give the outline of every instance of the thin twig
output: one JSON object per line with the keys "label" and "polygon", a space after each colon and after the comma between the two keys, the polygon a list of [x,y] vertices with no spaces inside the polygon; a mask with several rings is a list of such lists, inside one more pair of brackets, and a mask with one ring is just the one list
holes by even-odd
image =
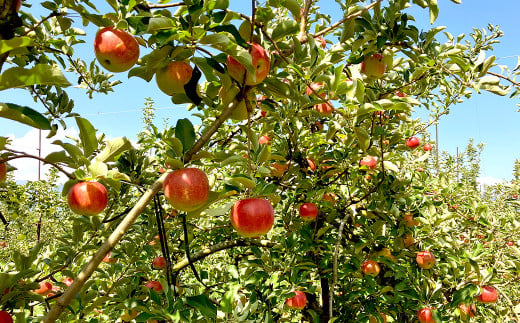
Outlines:
{"label": "thin twig", "polygon": [[489,71],[486,73],[503,79],[508,81],[514,85],[514,86],[519,87],[520,87],[520,83],[516,82],[509,78],[500,74]]}
{"label": "thin twig", "polygon": [[321,36],[335,29],[347,21],[355,18],[374,7],[383,0],[376,0],[376,1],[365,7],[345,17],[339,21],[324,29],[316,33],[311,35],[314,38]]}
{"label": "thin twig", "polygon": [[[37,156],[30,155],[25,153],[21,153],[21,155],[17,155],[12,157],[7,158],[6,162],[7,161],[8,161],[21,158],[30,158],[38,160],[50,165],[54,167],[63,173],[70,179],[75,179],[74,175],[66,171],[60,166],[57,164],[46,160]],[[4,149],[11,152],[15,152],[14,151],[8,148]]]}
{"label": "thin twig", "polygon": [[54,11],[53,11],[46,17],[40,21],[35,25],[29,29],[24,33],[20,36],[25,36],[31,32],[35,30],[42,24],[46,21],[52,18],[52,17],[56,17],[60,16],[65,15],[65,13],[61,13]]}

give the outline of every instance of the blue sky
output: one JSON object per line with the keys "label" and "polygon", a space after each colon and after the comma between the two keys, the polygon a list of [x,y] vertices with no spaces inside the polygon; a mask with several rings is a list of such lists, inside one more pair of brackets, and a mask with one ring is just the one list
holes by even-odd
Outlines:
{"label": "blue sky", "polygon": [[[486,93],[474,95],[472,99],[452,108],[451,113],[442,119],[439,126],[439,139],[440,149],[454,154],[457,148],[462,151],[470,138],[474,138],[476,143],[482,142],[486,144],[482,157],[482,166],[481,177],[489,177],[499,179],[511,179],[512,167],[515,158],[520,158],[520,113],[516,112],[518,100]],[[126,136],[133,138],[142,129],[141,110],[147,97],[151,97],[155,101],[156,113],[156,125],[162,126],[166,117],[172,125],[179,119],[190,115],[183,106],[175,106],[171,103],[170,98],[158,90],[153,79],[149,84],[139,78],[127,79],[125,72],[115,76],[124,83],[115,88],[115,92],[108,95],[98,94],[90,101],[82,89],[70,88],[69,95],[76,100],[75,111],[88,118],[99,131],[105,133],[110,137]],[[499,44],[495,45],[494,55],[498,58],[496,63],[515,67],[520,50],[517,44],[520,34],[517,21],[520,4],[517,0],[501,0],[500,6],[491,4],[486,0],[464,0],[462,5],[457,5],[448,0],[439,0],[440,14],[434,26],[446,26],[448,31],[454,35],[463,33],[468,34],[475,28],[485,28],[487,24],[500,25],[505,35]],[[32,146],[37,147],[37,141],[31,128],[0,117],[0,136],[10,135],[20,139],[28,149]],[[42,110],[23,89],[0,92],[0,102],[12,102]],[[85,43],[76,49],[76,54],[89,63],[94,57],[92,46],[96,28],[88,27]],[[414,9],[410,13],[415,16],[419,29],[430,28],[428,10]],[[249,1],[229,0],[233,9],[250,14]],[[337,13],[331,6],[334,2],[330,0],[322,0],[322,12]],[[29,1],[35,5],[30,12],[41,12],[39,2]],[[68,123],[72,128],[75,124],[71,119]],[[20,164],[16,167],[35,167]],[[73,82],[76,77],[69,77],[69,81]]]}

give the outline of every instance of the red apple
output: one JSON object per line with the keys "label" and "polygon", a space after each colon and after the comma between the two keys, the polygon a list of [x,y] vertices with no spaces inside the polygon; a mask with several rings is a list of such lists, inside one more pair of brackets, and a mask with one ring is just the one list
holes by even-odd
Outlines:
{"label": "red apple", "polygon": [[324,87],[324,83],[320,82],[312,82],[306,89],[306,94],[309,95],[309,96],[314,94],[315,93],[319,95],[320,97],[325,98],[326,94],[327,93],[322,92],[322,91]]}
{"label": "red apple", "polygon": [[71,286],[73,282],[73,279],[71,277],[68,277],[64,278],[62,282],[67,286]]}
{"label": "red apple", "polygon": [[363,274],[375,277],[376,276],[379,274],[381,269],[379,264],[376,261],[372,260],[366,260],[362,265],[361,269],[362,269]]}
{"label": "red apple", "polygon": [[117,259],[115,258],[111,258],[111,251],[109,251],[105,256],[102,261],[106,263],[116,263],[117,261]]}
{"label": "red apple", "polygon": [[259,143],[260,145],[264,144],[268,144],[268,146],[271,142],[271,138],[269,137],[270,136],[264,135],[259,138]]}
{"label": "red apple", "polygon": [[415,239],[414,238],[411,234],[407,233],[404,238],[403,241],[405,247],[408,248],[411,246],[415,243]]}
{"label": "red apple", "polygon": [[262,82],[267,76],[269,72],[270,68],[270,61],[266,51],[260,44],[252,43],[249,49],[249,53],[251,54],[252,58],[252,63],[255,73],[256,74],[251,74],[247,72],[244,66],[234,58],[228,55],[226,64],[231,77],[240,83],[245,81],[245,85],[252,86],[256,85]]}
{"label": "red apple", "polygon": [[481,286],[481,290],[479,295],[477,296],[477,300],[482,303],[494,303],[497,301],[498,297],[498,293],[496,289],[494,287],[490,286]]}
{"label": "red apple", "polygon": [[507,244],[509,246],[514,246],[515,245],[513,241],[507,241],[506,245]]}
{"label": "red apple", "polygon": [[164,195],[171,205],[176,209],[187,212],[196,210],[206,203],[209,196],[210,189],[208,179],[205,173],[199,169],[195,168],[185,168],[183,169],[175,170],[167,176],[163,184]]}
{"label": "red apple", "polygon": [[377,165],[377,163],[376,159],[372,156],[366,155],[368,156],[363,157],[359,162],[360,166],[366,166],[370,169],[375,169]]}
{"label": "red apple", "polygon": [[404,93],[400,91],[396,91],[396,96],[401,97],[406,97],[408,96]]}
{"label": "red apple", "polygon": [[176,93],[185,93],[184,87],[190,80],[192,76],[193,69],[188,62],[182,61],[172,61],[165,66],[157,70],[155,76],[157,85],[162,92],[168,95],[172,95]]}
{"label": "red apple", "polygon": [[469,306],[463,303],[458,306],[458,307],[462,320],[467,320],[468,317],[473,317],[476,315],[477,311],[475,304],[471,303]]}
{"label": "red apple", "polygon": [[0,160],[0,182],[1,184],[4,180],[5,182],[7,171],[7,164],[6,162],[2,162],[1,158]]}
{"label": "red apple", "polygon": [[305,159],[307,160],[308,166],[311,171],[315,171],[317,168],[316,162],[312,159],[310,158]]}
{"label": "red apple", "polygon": [[157,269],[162,269],[166,268],[166,260],[164,257],[160,256],[156,257],[155,257],[152,262],[152,268]]}
{"label": "red apple", "polygon": [[306,307],[307,302],[307,298],[305,293],[297,290],[293,292],[297,295],[286,299],[285,303],[290,309],[294,309],[301,310]]}
{"label": "red apple", "polygon": [[130,69],[136,63],[139,58],[139,44],[133,36],[124,30],[116,29],[110,26],[101,29],[97,32],[94,43],[94,48],[96,57],[101,65],[110,72],[122,72]]}
{"label": "red apple", "polygon": [[241,236],[248,237],[257,237],[265,234],[270,231],[274,223],[274,211],[272,205],[268,200],[260,198],[249,198],[243,200],[237,201],[232,208],[230,215],[232,225]]}
{"label": "red apple", "polygon": [[322,201],[328,202],[334,205],[337,203],[337,195],[334,193],[325,193],[322,198]]}
{"label": "red apple", "polygon": [[136,311],[138,310],[132,309],[131,311],[127,310],[126,309],[120,317],[123,322],[129,322],[131,321],[138,316],[139,312]]}
{"label": "red apple", "polygon": [[4,247],[3,248],[7,247],[7,243],[5,241],[1,241],[0,243],[0,247]]}
{"label": "red apple", "polygon": [[334,110],[334,109],[330,101],[328,101],[326,102],[317,104],[314,106],[314,110],[325,116],[330,116]]}
{"label": "red apple", "polygon": [[435,323],[436,321],[434,317],[433,316],[433,308],[423,308],[418,311],[418,318],[420,323]]}
{"label": "red apple", "polygon": [[403,216],[404,223],[405,222],[406,227],[412,227],[417,226],[420,224],[419,222],[415,220],[413,215],[409,213],[408,213]]}
{"label": "red apple", "polygon": [[416,260],[418,266],[424,269],[432,269],[436,262],[436,260],[433,254],[429,251],[422,251],[417,253]]}
{"label": "red apple", "polygon": [[420,144],[420,140],[416,137],[411,137],[406,140],[406,146],[407,146],[412,149],[413,149],[417,148]]}
{"label": "red apple", "polygon": [[[375,317],[371,315],[369,321],[369,323],[379,323],[379,322],[376,317]],[[388,322],[387,321],[386,315],[383,313],[379,313],[380,317],[381,315],[382,321],[384,323]]]}
{"label": "red apple", "polygon": [[361,72],[365,74],[368,78],[381,78],[384,74],[386,70],[386,65],[383,61],[383,56],[378,53],[369,56],[364,58],[363,62],[361,64]]}
{"label": "red apple", "polygon": [[318,207],[313,203],[308,202],[302,204],[299,209],[299,213],[302,218],[303,219],[307,221],[311,221],[315,219],[317,217],[319,210],[318,212]]}
{"label": "red apple", "polygon": [[156,292],[162,292],[163,290],[162,284],[158,281],[148,281],[145,285],[146,288],[152,289]]}
{"label": "red apple", "polygon": [[316,40],[318,40],[320,43],[322,48],[326,48],[327,44],[326,40],[321,36],[317,37]]}
{"label": "red apple", "polygon": [[77,214],[89,216],[97,215],[103,211],[107,205],[108,201],[108,194],[106,188],[100,182],[80,182],[73,185],[70,189],[67,196],[68,205],[73,212]]}
{"label": "red apple", "polygon": [[12,323],[14,322],[12,316],[7,312],[2,310],[1,312],[0,310],[0,322],[3,323]]}
{"label": "red apple", "polygon": [[433,148],[431,144],[427,143],[423,146],[423,150],[425,151],[429,151],[433,149],[431,148]]}
{"label": "red apple", "polygon": [[52,292],[53,285],[49,282],[45,282],[41,281],[43,282],[39,282],[40,288],[32,291],[35,292],[37,294],[44,296],[48,295],[51,291]]}
{"label": "red apple", "polygon": [[271,164],[272,169],[271,170],[271,175],[275,177],[282,177],[285,173],[287,170],[289,166],[288,164],[282,164],[278,162],[273,162],[275,163]]}

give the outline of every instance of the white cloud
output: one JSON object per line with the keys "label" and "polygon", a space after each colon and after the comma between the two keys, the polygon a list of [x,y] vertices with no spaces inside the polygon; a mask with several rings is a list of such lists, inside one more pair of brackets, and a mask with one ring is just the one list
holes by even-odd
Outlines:
{"label": "white cloud", "polygon": [[[16,138],[13,134],[7,136],[11,139],[11,141],[8,147],[14,150],[23,152],[30,155],[38,156],[39,136],[39,131],[36,129],[31,129],[22,137]],[[13,173],[15,181],[34,181],[38,180],[38,160],[31,158],[19,158],[9,162],[10,165],[17,168]],[[51,144],[54,140],[67,140],[65,136],[78,137],[77,129],[70,128],[66,130],[59,129],[56,135],[49,139],[45,138],[50,131],[42,131],[42,137],[41,156],[44,157],[51,153],[51,152],[63,150],[60,146]],[[46,179],[46,174],[51,166],[41,163],[41,178]],[[67,180],[66,176],[61,173],[58,182],[62,183]]]}
{"label": "white cloud", "polygon": [[476,179],[480,186],[488,186],[502,183],[507,182],[503,179],[499,179],[491,177],[480,177]]}

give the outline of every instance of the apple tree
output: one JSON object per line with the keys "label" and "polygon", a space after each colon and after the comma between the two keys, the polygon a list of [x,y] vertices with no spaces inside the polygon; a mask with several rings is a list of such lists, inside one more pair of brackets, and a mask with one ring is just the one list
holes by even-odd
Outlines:
{"label": "apple tree", "polygon": [[[0,206],[5,223],[17,223],[16,231],[26,230],[24,243],[1,251],[0,308],[21,322],[88,321],[185,322],[198,321],[420,322],[467,321],[474,315],[505,322],[518,316],[518,233],[503,228],[518,212],[518,183],[481,194],[476,185],[479,149],[468,145],[466,167],[448,155],[440,164],[431,161],[436,143],[429,139],[429,127],[440,120],[459,102],[481,91],[517,97],[516,68],[504,75],[490,71],[496,65],[490,52],[502,33],[496,26],[474,31],[469,37],[454,37],[441,26],[421,32],[406,9],[411,6],[424,8],[434,23],[439,11],[436,0],[336,1],[332,15],[330,1],[286,0],[252,1],[251,13],[233,11],[228,0],[206,1],[160,2],[108,0],[104,3],[53,0],[40,3],[48,14],[42,18],[34,17],[31,5],[11,0],[0,0],[0,91],[21,88],[36,102],[30,108],[2,98],[0,117],[48,131],[51,138],[60,129],[73,126],[79,130],[78,138],[53,141],[58,150],[44,157],[32,156],[12,146],[8,137],[0,137],[2,166],[17,158],[37,158],[68,178],[59,197],[55,183],[17,185],[9,178],[2,188]],[[113,91],[128,77],[140,78],[143,88],[156,86],[176,104],[184,104],[193,115],[161,128],[154,123],[153,97],[145,103],[142,132],[108,140],[86,117],[78,114],[68,92],[74,78],[89,98]],[[75,49],[86,40],[93,43],[96,60],[86,63]],[[429,111],[431,120],[414,119],[412,112],[421,109]],[[36,242],[31,228],[36,222],[46,234],[38,232]],[[95,26],[96,34],[85,32]]]}

